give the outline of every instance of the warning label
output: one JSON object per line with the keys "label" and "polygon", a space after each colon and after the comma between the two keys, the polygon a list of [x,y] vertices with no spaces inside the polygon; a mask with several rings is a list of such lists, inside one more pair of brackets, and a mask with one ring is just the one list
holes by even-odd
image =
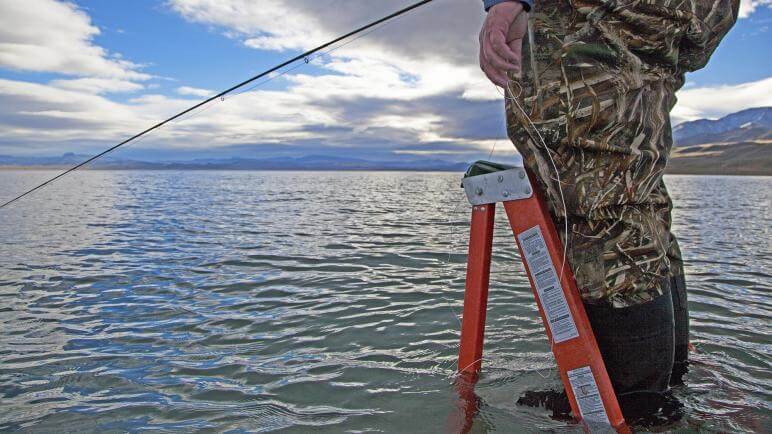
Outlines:
{"label": "warning label", "polygon": [[595,380],[589,365],[584,367],[570,370],[567,373],[572,390],[576,398],[583,420],[587,423],[588,427],[594,427],[601,428],[611,426]]}
{"label": "warning label", "polygon": [[539,226],[535,226],[519,234],[518,239],[523,252],[543,310],[547,318],[552,335],[553,343],[560,343],[578,337],[579,334],[550,256],[543,236]]}

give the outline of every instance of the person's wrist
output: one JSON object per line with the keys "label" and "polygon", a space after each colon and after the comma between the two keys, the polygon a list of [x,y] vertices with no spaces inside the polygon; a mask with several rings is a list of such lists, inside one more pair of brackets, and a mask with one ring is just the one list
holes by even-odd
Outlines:
{"label": "person's wrist", "polygon": [[484,0],[485,12],[489,12],[491,8],[502,3],[520,3],[523,7],[526,12],[530,11],[532,4],[532,0]]}
{"label": "person's wrist", "polygon": [[484,5],[484,8],[486,12],[490,11],[491,8],[497,5],[502,3],[515,1],[517,0],[485,0],[483,1]]}

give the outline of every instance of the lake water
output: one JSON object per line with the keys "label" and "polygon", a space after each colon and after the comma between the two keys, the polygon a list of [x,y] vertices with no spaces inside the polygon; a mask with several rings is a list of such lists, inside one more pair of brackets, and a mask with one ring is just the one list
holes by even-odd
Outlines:
{"label": "lake water", "polygon": [[[0,430],[49,431],[196,431],[443,432],[456,403],[453,381],[462,306],[469,207],[459,186],[460,173],[118,172],[80,171],[0,212]],[[650,430],[761,432],[772,430],[772,255],[770,201],[772,178],[671,176],[666,179],[675,202],[674,227],[685,254],[695,352],[685,385],[675,389],[675,395],[684,405],[684,418]],[[517,406],[516,399],[528,390],[560,387],[552,355],[504,215],[499,213],[496,229],[483,375],[476,389],[482,404],[471,432],[583,432],[577,425],[551,419],[547,410]],[[52,174],[45,172],[0,171],[1,202]]]}

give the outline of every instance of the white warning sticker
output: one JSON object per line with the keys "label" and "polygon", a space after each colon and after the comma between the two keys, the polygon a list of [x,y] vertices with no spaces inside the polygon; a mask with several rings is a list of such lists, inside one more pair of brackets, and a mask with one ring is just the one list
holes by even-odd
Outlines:
{"label": "white warning sticker", "polygon": [[553,342],[560,343],[578,337],[579,334],[550,256],[546,244],[539,226],[535,226],[519,234],[518,239],[523,252],[543,310],[550,328]]}
{"label": "white warning sticker", "polygon": [[582,418],[586,423],[591,432],[603,431],[609,427],[610,423],[595,380],[590,367],[585,365],[585,367],[569,370],[567,374],[573,393],[576,398]]}

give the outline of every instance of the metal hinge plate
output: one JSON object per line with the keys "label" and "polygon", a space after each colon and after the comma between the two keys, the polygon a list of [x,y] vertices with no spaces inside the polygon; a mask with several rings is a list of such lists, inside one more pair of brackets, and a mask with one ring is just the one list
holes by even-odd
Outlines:
{"label": "metal hinge plate", "polygon": [[532,196],[533,192],[529,179],[524,168],[514,168],[506,170],[464,178],[462,184],[468,199],[472,205],[480,205],[528,198]]}

